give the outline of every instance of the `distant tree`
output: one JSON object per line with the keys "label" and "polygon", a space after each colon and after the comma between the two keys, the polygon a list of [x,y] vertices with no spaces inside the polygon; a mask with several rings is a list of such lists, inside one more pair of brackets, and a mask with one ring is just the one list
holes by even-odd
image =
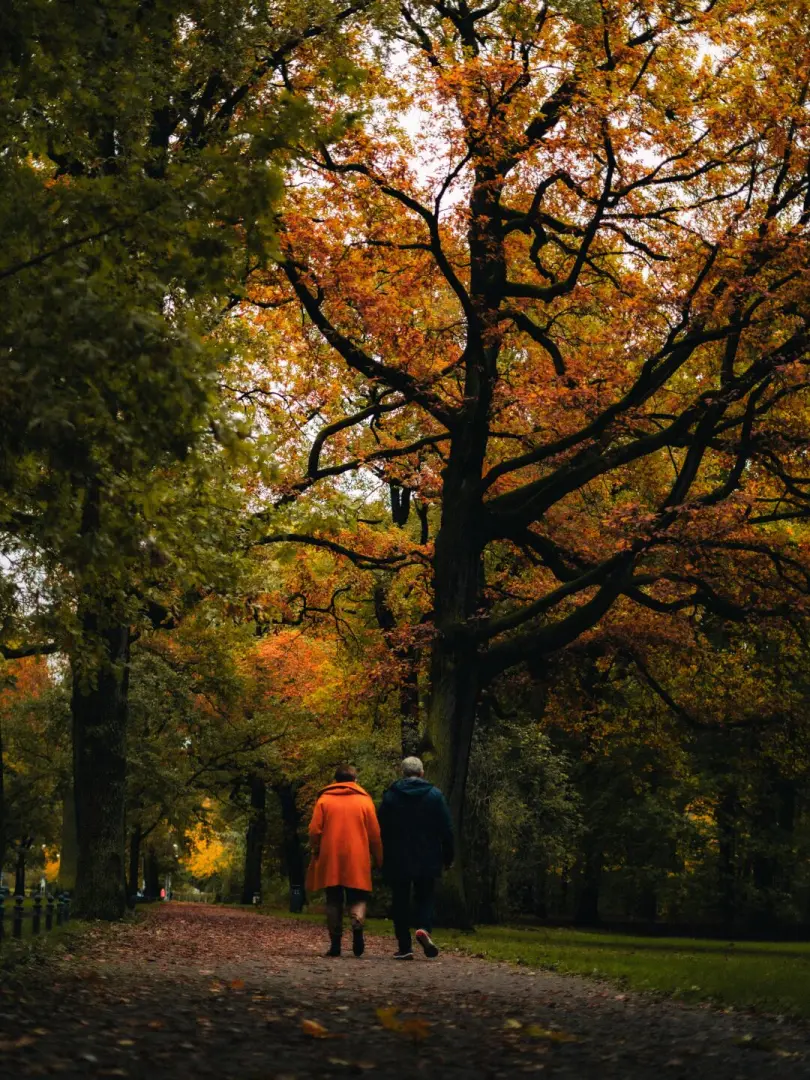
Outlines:
{"label": "distant tree", "polygon": [[71,658],[78,870],[75,910],[88,916],[116,918],[124,909],[124,809],[128,672],[132,637],[167,611],[154,603],[154,578],[182,595],[193,585],[214,584],[214,569],[200,570],[200,557],[224,546],[228,498],[220,499],[219,527],[209,514],[202,529],[208,484],[241,437],[239,417],[221,411],[216,391],[224,355],[205,338],[238,295],[246,272],[263,263],[276,245],[273,210],[281,190],[278,170],[293,139],[327,138],[340,116],[286,87],[287,71],[306,71],[325,95],[353,77],[339,43],[366,2],[284,4],[114,0],[89,5],[13,0],[0,12],[0,223],[3,233],[0,359],[3,424],[0,451],[2,545],[13,557],[15,579],[26,587],[3,586],[3,598],[15,620],[5,626],[5,653],[64,650]]}

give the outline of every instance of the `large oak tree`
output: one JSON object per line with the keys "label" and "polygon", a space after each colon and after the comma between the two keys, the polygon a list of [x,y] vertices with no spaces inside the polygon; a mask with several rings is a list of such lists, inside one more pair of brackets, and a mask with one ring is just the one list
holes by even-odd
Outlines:
{"label": "large oak tree", "polygon": [[[277,450],[284,471],[273,497],[275,522],[262,540],[315,543],[370,570],[423,564],[432,578],[428,740],[435,753],[433,776],[445,789],[460,827],[476,702],[483,686],[522,663],[541,674],[545,658],[587,633],[608,611],[710,614],[727,620],[785,618],[800,626],[808,596],[807,362],[810,355],[810,113],[808,109],[810,4],[754,0],[636,0],[538,4],[497,0],[473,8],[463,0],[412,0],[391,17],[387,41],[365,51],[370,74],[361,94],[344,102],[358,109],[358,119],[334,146],[321,145],[291,174],[279,220],[282,252],[275,269],[252,277],[250,326],[267,341],[267,370],[253,373],[252,398],[286,437]],[[364,519],[363,497],[390,482],[394,515],[404,522],[411,499],[436,535],[391,534]],[[323,500],[338,494],[361,509],[343,516],[343,533],[323,527]]]}

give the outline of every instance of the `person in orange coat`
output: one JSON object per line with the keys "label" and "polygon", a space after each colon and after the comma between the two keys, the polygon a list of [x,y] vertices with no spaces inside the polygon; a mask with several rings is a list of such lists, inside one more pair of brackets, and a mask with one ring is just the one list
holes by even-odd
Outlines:
{"label": "person in orange coat", "polygon": [[321,792],[314,808],[308,831],[312,855],[307,877],[307,890],[312,891],[326,889],[326,918],[331,941],[327,956],[340,956],[341,950],[344,898],[348,906],[352,926],[354,955],[360,957],[364,951],[364,924],[368,897],[371,891],[371,865],[372,855],[377,866],[382,866],[383,854],[379,825],[373,800],[357,782],[357,771],[354,766],[342,765],[335,771],[335,782]]}

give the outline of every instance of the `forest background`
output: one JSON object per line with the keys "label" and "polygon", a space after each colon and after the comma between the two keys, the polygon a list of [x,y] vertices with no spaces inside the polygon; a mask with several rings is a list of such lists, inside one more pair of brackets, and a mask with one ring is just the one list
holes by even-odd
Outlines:
{"label": "forest background", "polygon": [[339,760],[353,760],[376,799],[404,753],[418,752],[448,797],[462,847],[441,899],[447,921],[530,919],[642,922],[771,935],[810,927],[810,708],[808,704],[810,224],[810,4],[740,0],[525,0],[382,2],[161,0],[11,1],[0,14],[1,415],[0,866],[54,878],[87,917],[119,918],[140,887],[155,896],[165,874],[233,901],[302,883],[307,811]]}

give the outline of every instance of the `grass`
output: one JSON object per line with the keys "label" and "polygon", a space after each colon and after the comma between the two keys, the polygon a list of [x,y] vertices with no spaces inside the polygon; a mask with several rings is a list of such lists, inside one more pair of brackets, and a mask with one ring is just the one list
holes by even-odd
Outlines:
{"label": "grass", "polygon": [[50,931],[46,931],[46,917],[47,905],[44,900],[41,906],[40,931],[38,935],[33,933],[33,921],[34,903],[31,897],[26,896],[23,905],[22,936],[18,939],[13,937],[13,928],[15,904],[13,895],[5,898],[4,936],[0,941],[0,967],[6,968],[10,963],[16,964],[21,956],[24,960],[26,954],[36,942],[46,939],[61,940],[66,936],[64,932],[73,924],[69,922],[61,926],[57,926],[57,908],[54,904],[53,915],[53,925]]}
{"label": "grass", "polygon": [[18,940],[11,936],[10,919],[6,916],[6,935],[0,942],[0,974],[5,975],[13,969],[32,961],[40,962],[53,952],[63,951],[70,952],[76,949],[90,924],[71,921],[59,927],[55,923],[51,932],[45,932],[43,915],[42,929],[39,935],[31,933],[30,920],[23,920],[23,936]]}
{"label": "grass", "polygon": [[[499,926],[481,927],[473,934],[441,929],[435,936],[441,946],[494,961],[505,961],[566,974],[576,974],[608,980],[619,988],[660,994],[684,1000],[810,1018],[810,943],[731,942],[719,940],[652,937],[557,928],[514,928]],[[393,937],[390,921],[374,919],[368,922],[369,932]],[[290,915],[286,912],[264,909],[265,913],[319,922],[324,918],[318,914]]]}

